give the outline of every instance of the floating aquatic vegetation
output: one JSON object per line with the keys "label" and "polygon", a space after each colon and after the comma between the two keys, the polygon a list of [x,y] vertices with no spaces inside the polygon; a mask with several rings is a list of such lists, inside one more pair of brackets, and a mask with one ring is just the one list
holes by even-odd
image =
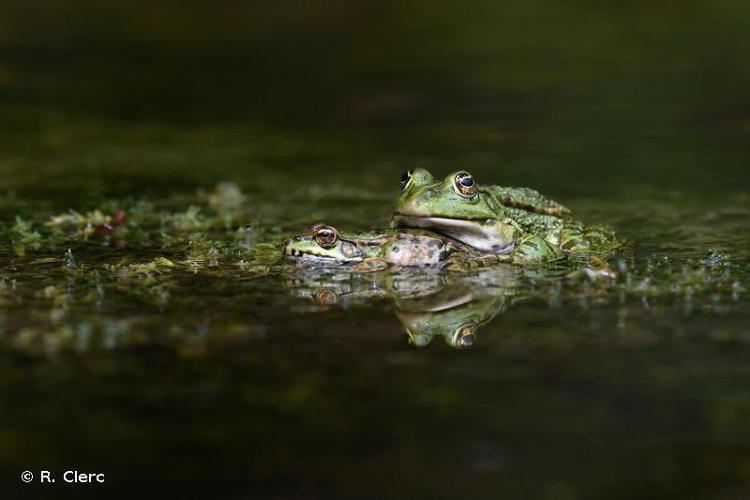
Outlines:
{"label": "floating aquatic vegetation", "polygon": [[211,225],[211,221],[201,213],[201,208],[192,204],[185,212],[171,213],[162,213],[162,228],[170,229],[182,232],[200,231],[208,229]]}
{"label": "floating aquatic vegetation", "polygon": [[93,227],[106,223],[110,219],[99,210],[96,210],[83,214],[71,209],[68,213],[51,216],[44,226],[51,229],[66,230],[70,228],[81,229],[89,229],[89,236],[93,231]]}
{"label": "floating aquatic vegetation", "polygon": [[24,256],[27,249],[38,249],[41,245],[42,241],[42,237],[38,231],[34,229],[32,223],[17,216],[14,224],[10,229],[9,233],[11,245],[17,255]]}
{"label": "floating aquatic vegetation", "polygon": [[724,296],[735,301],[745,289],[738,276],[747,275],[747,268],[741,264],[735,263],[726,255],[710,249],[703,257],[677,261],[665,255],[655,255],[647,257],[641,262],[621,260],[616,263],[615,271],[607,269],[603,275],[600,269],[593,269],[587,266],[567,275],[569,285],[577,283],[590,294],[614,294],[623,298],[630,296],[639,297],[643,300],[648,298],[667,297],[690,301],[696,295],[712,296],[715,301]]}
{"label": "floating aquatic vegetation", "polygon": [[192,272],[196,273],[202,267],[217,267],[222,256],[220,250],[218,249],[219,243],[214,241],[199,239],[193,239],[188,244],[187,254],[185,260],[181,262],[186,265]]}
{"label": "floating aquatic vegetation", "polygon": [[282,258],[277,245],[266,243],[254,245],[250,248],[242,250],[240,260],[235,263],[236,268],[246,275],[264,276],[274,273],[276,266]]}
{"label": "floating aquatic vegetation", "polygon": [[251,231],[241,233],[237,231],[250,219],[242,210],[245,197],[237,186],[231,183],[220,183],[210,194],[191,198],[192,203],[183,211],[164,210],[161,206],[172,207],[178,203],[174,200],[164,200],[157,204],[147,199],[110,200],[102,203],[100,207],[87,211],[80,211],[74,208],[62,213],[47,215],[43,223],[39,225],[20,216],[10,225],[0,224],[0,238],[10,242],[10,246],[16,255],[23,256],[29,251],[56,252],[60,246],[67,246],[75,242],[94,242],[121,248],[128,245],[148,246],[157,245],[167,248],[186,246],[189,241],[208,239],[208,233],[223,232],[222,236],[242,243],[248,247],[260,241],[268,232],[268,228],[259,228],[257,214]]}
{"label": "floating aquatic vegetation", "polygon": [[105,269],[116,274],[122,278],[128,278],[134,276],[148,276],[161,275],[169,272],[177,265],[173,262],[165,257],[158,257],[146,263],[129,263],[123,262],[116,265],[105,265]]}

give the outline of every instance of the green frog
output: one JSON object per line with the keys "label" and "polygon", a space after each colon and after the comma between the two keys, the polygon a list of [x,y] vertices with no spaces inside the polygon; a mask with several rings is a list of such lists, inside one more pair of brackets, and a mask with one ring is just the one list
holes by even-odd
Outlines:
{"label": "green frog", "polygon": [[470,173],[463,171],[452,173],[442,180],[437,180],[425,169],[419,168],[405,172],[401,180],[402,194],[395,205],[391,226],[429,229],[453,238],[481,251],[499,255],[512,254],[516,251],[520,242],[526,241],[531,237],[537,237],[555,247],[567,255],[600,255],[608,254],[621,245],[610,229],[599,226],[586,226],[572,217],[568,208],[530,188],[520,188],[479,185]]}
{"label": "green frog", "polygon": [[519,238],[513,252],[498,255],[486,253],[453,238],[422,229],[401,229],[395,228],[372,231],[346,232],[324,224],[315,224],[302,233],[287,239],[283,244],[283,253],[285,257],[296,260],[302,264],[351,265],[357,271],[376,271],[391,267],[441,267],[451,269],[473,268],[501,262],[549,262],[563,257],[557,248],[535,235],[529,235]]}

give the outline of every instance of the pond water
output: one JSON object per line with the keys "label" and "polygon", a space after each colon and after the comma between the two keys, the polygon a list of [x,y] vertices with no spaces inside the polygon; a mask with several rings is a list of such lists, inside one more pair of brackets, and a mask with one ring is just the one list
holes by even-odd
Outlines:
{"label": "pond water", "polygon": [[[193,493],[217,496],[546,498],[745,498],[750,492],[750,173],[750,45],[750,7],[741,2],[605,5],[582,1],[564,6],[539,0],[512,7],[493,3],[391,2],[283,4],[75,2],[45,0],[35,12],[18,0],[0,6],[0,435],[0,486],[10,496],[44,489],[73,495]],[[349,229],[386,226],[404,170],[420,165],[439,175],[467,168],[481,183],[530,186],[564,203],[586,222],[608,224],[636,245],[633,257],[610,261],[618,279],[590,281],[562,269],[505,267],[461,272],[314,273],[280,263],[280,240],[318,220]],[[22,484],[22,470],[105,472],[105,486]],[[128,216],[113,232],[96,230],[120,209]],[[472,324],[472,344],[458,349],[455,332]]]}

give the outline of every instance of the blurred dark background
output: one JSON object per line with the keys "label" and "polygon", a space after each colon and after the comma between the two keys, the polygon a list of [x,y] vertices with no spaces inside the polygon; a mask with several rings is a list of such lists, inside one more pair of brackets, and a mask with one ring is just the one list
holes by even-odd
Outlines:
{"label": "blurred dark background", "polygon": [[739,186],[746,190],[750,123],[750,48],[745,42],[750,24],[750,7],[743,1],[592,2],[535,0],[522,3],[482,1],[287,2],[191,1],[3,1],[0,5],[0,170],[5,186],[46,202],[84,186],[89,194],[114,195],[189,189],[227,177],[250,189],[263,178],[278,187],[304,179],[361,186],[363,168],[372,190],[394,186],[402,169],[418,164],[443,173],[465,167],[493,183],[529,184],[563,198],[595,196],[602,190],[626,200],[637,190],[653,197],[724,197]]}

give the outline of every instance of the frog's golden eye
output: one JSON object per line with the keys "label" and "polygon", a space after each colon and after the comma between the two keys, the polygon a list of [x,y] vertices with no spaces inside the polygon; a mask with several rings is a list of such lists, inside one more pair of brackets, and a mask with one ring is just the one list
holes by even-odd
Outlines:
{"label": "frog's golden eye", "polygon": [[323,248],[330,248],[334,246],[337,240],[337,234],[335,229],[329,226],[319,226],[315,231],[314,237],[317,244]]}
{"label": "frog's golden eye", "polygon": [[407,170],[402,174],[401,181],[401,187],[402,191],[406,189],[406,188],[409,184],[412,178],[413,172],[412,170]]}
{"label": "frog's golden eye", "polygon": [[463,171],[456,174],[454,181],[454,188],[458,194],[464,197],[470,198],[474,196],[477,192],[476,184],[472,176],[467,172]]}

